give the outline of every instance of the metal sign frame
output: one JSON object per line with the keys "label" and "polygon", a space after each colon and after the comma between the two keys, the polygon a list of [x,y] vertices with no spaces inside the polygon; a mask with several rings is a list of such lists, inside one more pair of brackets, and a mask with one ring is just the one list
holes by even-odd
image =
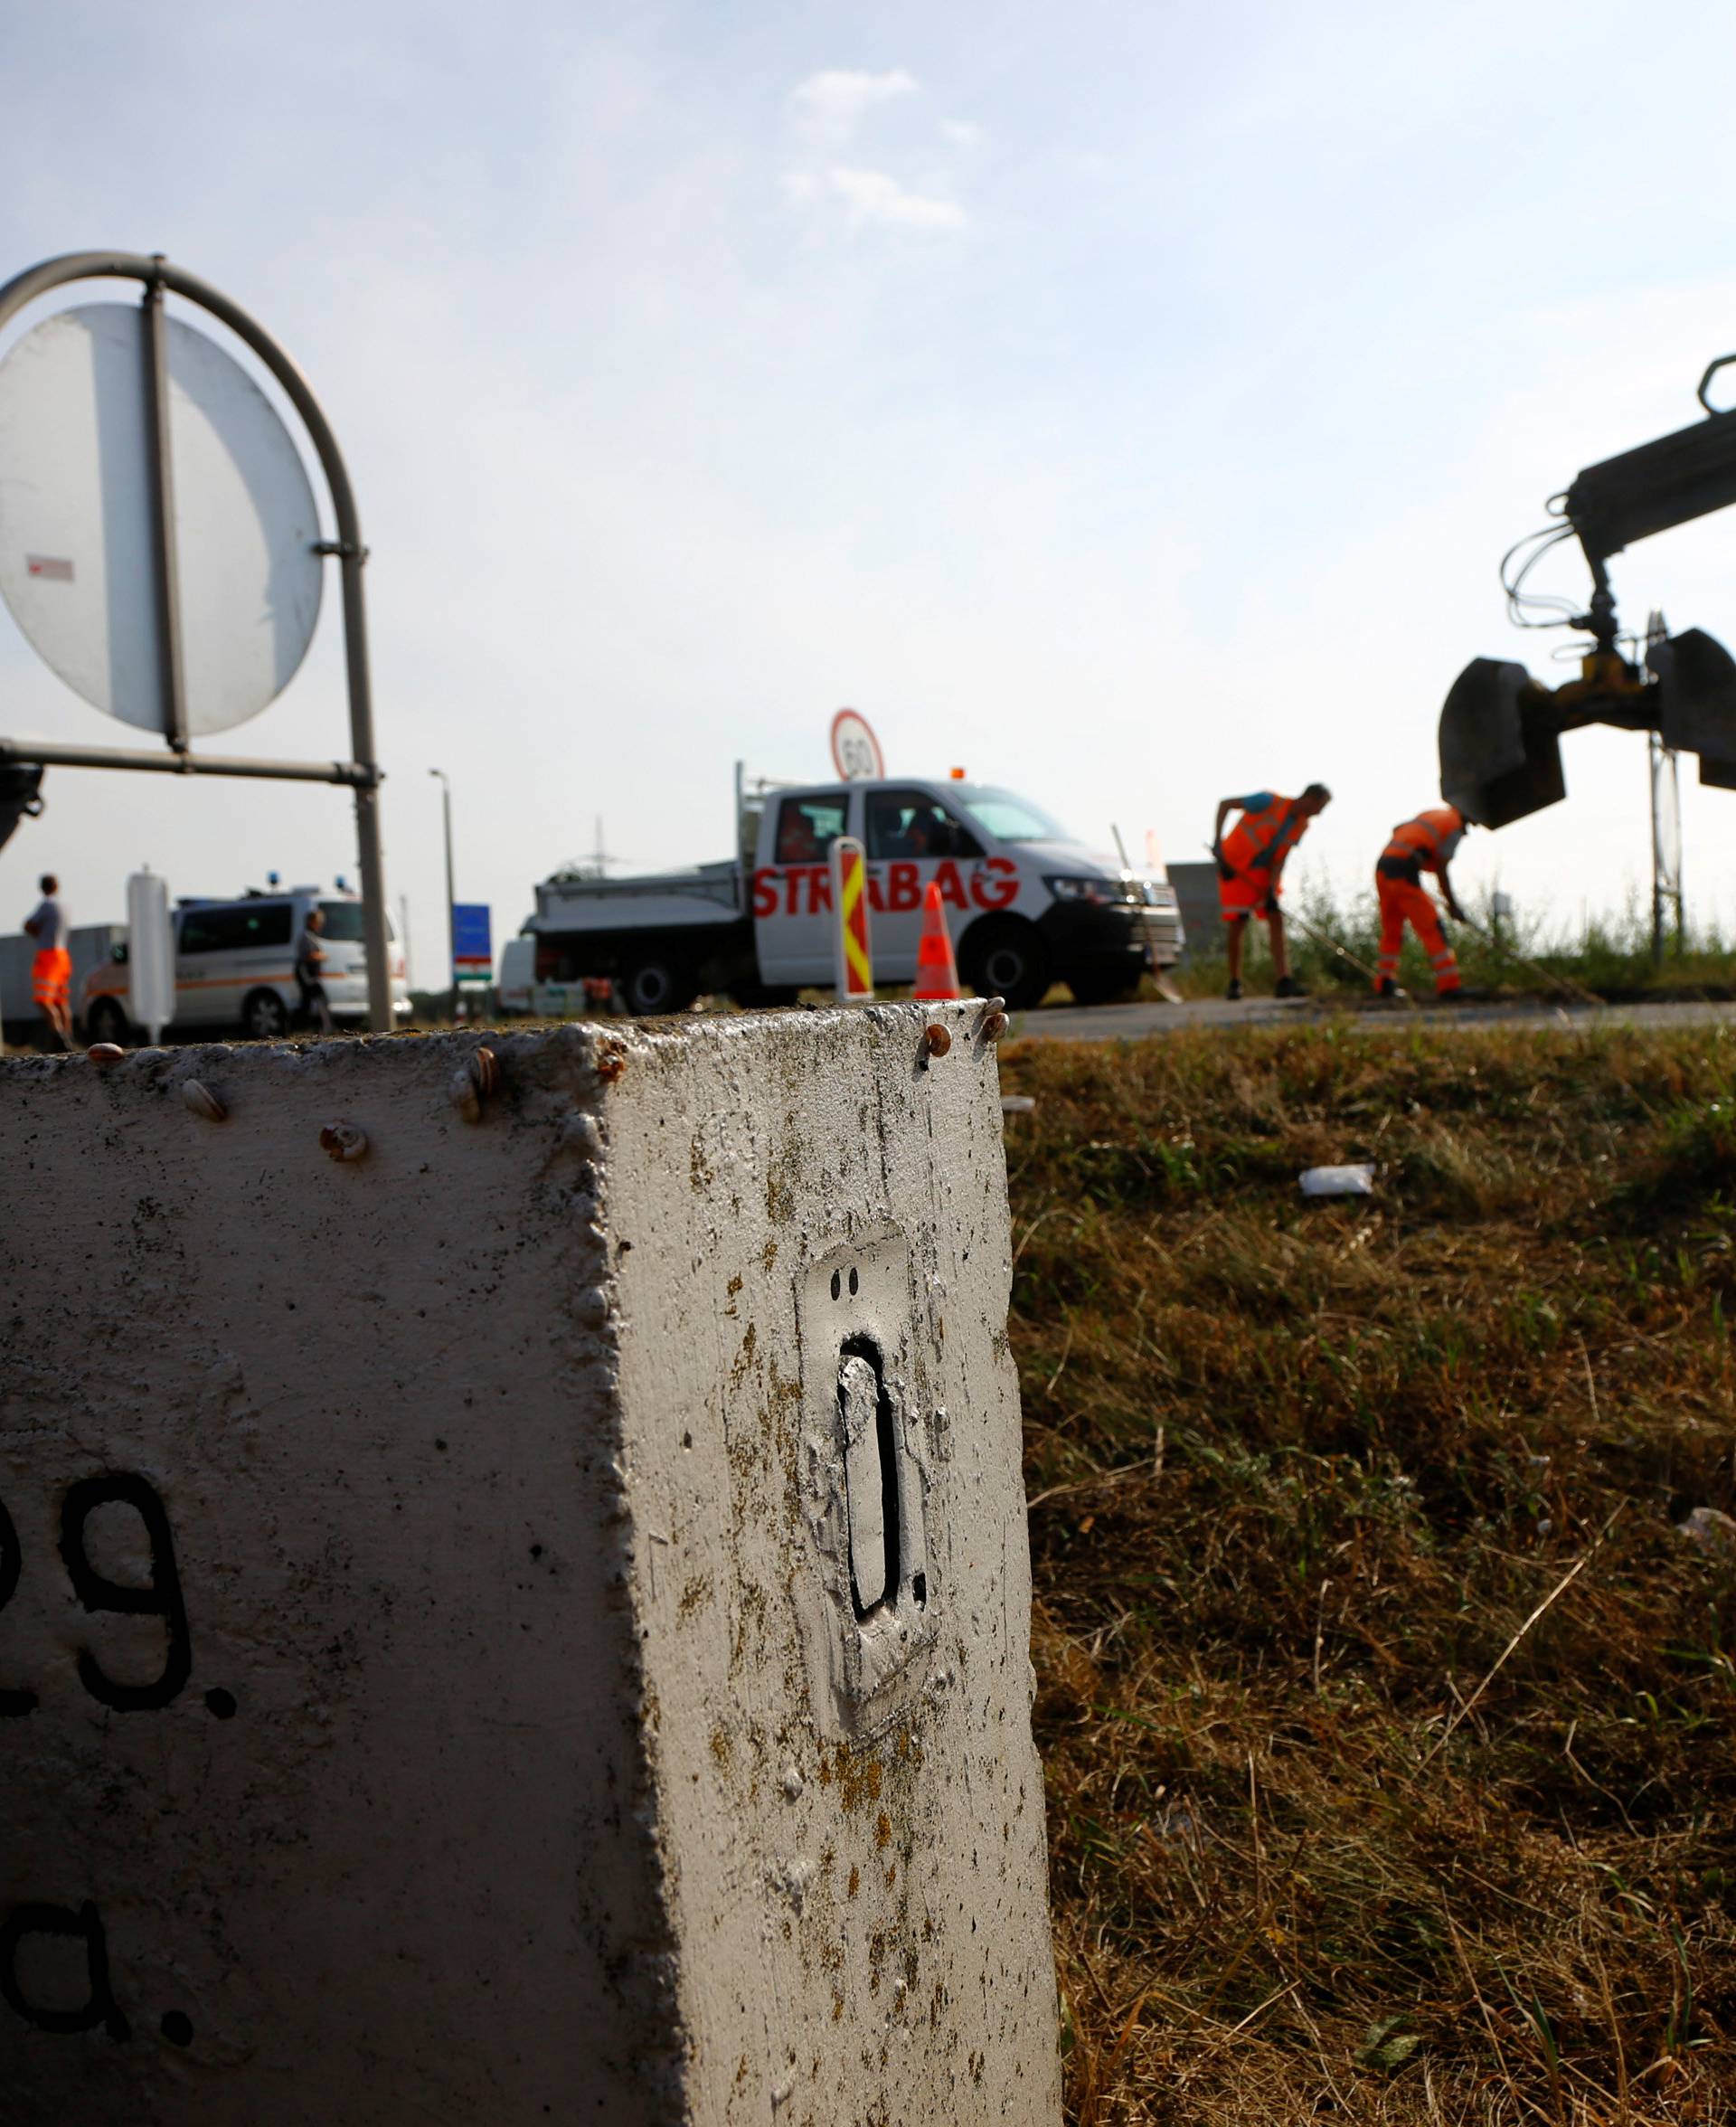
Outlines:
{"label": "metal sign frame", "polygon": [[[68,766],[332,783],[354,789],[372,1031],[389,1032],[392,1024],[387,909],[378,795],[382,771],[376,761],[363,579],[367,554],[349,476],[334,432],[300,369],[259,324],[221,291],[158,255],[81,251],[51,259],[0,285],[0,330],[30,303],[58,288],[85,279],[120,279],[143,282],[141,347],[150,419],[156,595],[160,615],[168,751],[161,755],[129,749],[55,744],[0,739],[0,766]],[[338,560],[341,579],[352,758],[313,762],[193,753],[187,733],[183,687],[170,463],[164,298],[170,292],[214,316],[253,352],[290,400],[317,455],[330,496],[337,538],[318,543],[315,551]]]}
{"label": "metal sign frame", "polygon": [[[1680,954],[1684,945],[1682,832],[1678,753],[1659,731],[1647,731],[1647,745],[1650,819],[1653,865],[1652,922],[1652,956],[1655,966],[1662,967],[1665,956],[1666,923],[1673,931],[1675,950]],[[1649,615],[1646,644],[1647,666],[1668,640],[1667,626],[1661,610]]]}
{"label": "metal sign frame", "polygon": [[1673,938],[1675,952],[1680,953],[1685,945],[1678,756],[1656,733],[1647,733],[1653,866],[1652,950],[1655,966],[1663,965],[1667,941]]}

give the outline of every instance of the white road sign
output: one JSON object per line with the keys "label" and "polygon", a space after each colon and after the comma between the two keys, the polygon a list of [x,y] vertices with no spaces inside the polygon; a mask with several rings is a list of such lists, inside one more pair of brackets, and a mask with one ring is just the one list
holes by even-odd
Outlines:
{"label": "white road sign", "polygon": [[831,724],[831,752],[837,772],[844,780],[872,780],[884,777],[885,770],[880,743],[867,720],[854,709],[847,707],[836,712]]}
{"label": "white road sign", "polygon": [[[87,702],[132,726],[167,731],[153,552],[152,478],[138,306],[96,303],[62,311],[34,327],[0,362],[0,593],[37,653]],[[213,341],[174,317],[166,319],[170,446],[184,699],[190,736],[225,730],[259,713],[286,687],[302,662],[317,620],[322,582],[317,509],[301,457],[275,410],[243,369]]]}

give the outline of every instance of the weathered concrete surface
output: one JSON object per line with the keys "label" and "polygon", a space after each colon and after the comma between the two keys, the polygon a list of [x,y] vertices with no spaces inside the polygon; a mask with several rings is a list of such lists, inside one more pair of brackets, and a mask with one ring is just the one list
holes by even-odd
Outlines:
{"label": "weathered concrete surface", "polygon": [[[496,1037],[500,1086],[464,1120],[466,1038],[148,1053],[102,1074],[80,1059],[2,1066],[0,1518],[0,2114],[16,2121],[187,2127],[403,2122],[1052,2122],[1059,2113],[1040,1773],[1029,1735],[1026,1561],[1014,1385],[1004,1335],[1010,1262],[994,1062],[967,1005]],[[341,1120],[366,1134],[363,1158],[327,1158],[319,1130]],[[920,1027],[948,1025],[949,1054],[919,1064]],[[228,1110],[210,1120],[189,1079]]]}

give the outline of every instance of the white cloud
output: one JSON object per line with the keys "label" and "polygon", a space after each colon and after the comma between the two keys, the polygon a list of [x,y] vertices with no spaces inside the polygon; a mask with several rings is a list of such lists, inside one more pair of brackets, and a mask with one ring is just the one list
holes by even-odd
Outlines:
{"label": "white cloud", "polygon": [[916,92],[920,84],[907,70],[894,69],[879,73],[845,70],[824,70],[807,78],[791,92],[790,103],[798,128],[815,143],[838,148],[852,137],[869,111],[878,106]]}
{"label": "white cloud", "polygon": [[952,146],[967,151],[981,145],[986,137],[986,128],[975,121],[954,119],[943,119],[939,126],[940,135]]}
{"label": "white cloud", "polygon": [[897,226],[955,231],[965,227],[967,216],[957,202],[911,192],[885,172],[867,168],[834,166],[827,174],[832,189],[844,200],[853,226]]}

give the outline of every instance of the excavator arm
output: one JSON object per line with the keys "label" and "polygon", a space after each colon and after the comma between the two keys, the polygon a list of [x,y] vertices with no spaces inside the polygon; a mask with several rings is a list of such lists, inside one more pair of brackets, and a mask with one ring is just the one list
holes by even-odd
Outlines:
{"label": "excavator arm", "polygon": [[1666,745],[1700,754],[1702,783],[1736,789],[1736,662],[1717,640],[1696,629],[1651,643],[1643,666],[1620,656],[1615,600],[1605,566],[1610,557],[1640,540],[1736,503],[1736,411],[1718,412],[1706,397],[1713,375],[1736,356],[1722,356],[1709,366],[1698,386],[1704,421],[1581,470],[1564,496],[1563,515],[1585,554],[1594,583],[1589,609],[1566,622],[1592,637],[1578,678],[1554,689],[1542,685],[1517,662],[1478,658],[1461,671],[1442,708],[1439,728],[1441,789],[1447,800],[1486,827],[1501,827],[1565,796],[1559,742],[1562,733],[1598,722],[1658,733]]}

